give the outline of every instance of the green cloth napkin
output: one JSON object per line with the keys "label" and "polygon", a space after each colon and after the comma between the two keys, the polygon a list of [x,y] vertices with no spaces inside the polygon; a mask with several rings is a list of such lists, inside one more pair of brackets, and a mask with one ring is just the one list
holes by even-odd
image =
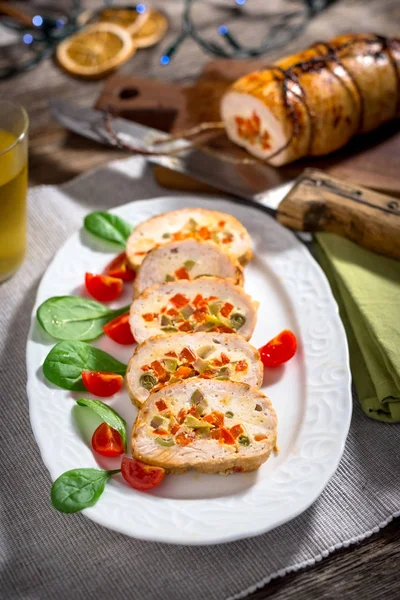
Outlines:
{"label": "green cloth napkin", "polygon": [[320,233],[315,236],[315,249],[316,255],[331,285],[332,290],[338,303],[341,317],[346,330],[350,353],[350,366],[362,408],[366,415],[379,421],[400,422],[400,261],[396,261],[371,252],[346,239],[333,234]]}

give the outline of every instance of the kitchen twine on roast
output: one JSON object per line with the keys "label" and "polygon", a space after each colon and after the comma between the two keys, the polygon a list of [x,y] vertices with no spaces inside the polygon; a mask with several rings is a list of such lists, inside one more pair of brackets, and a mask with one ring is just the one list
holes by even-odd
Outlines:
{"label": "kitchen twine on roast", "polygon": [[190,139],[211,131],[216,131],[216,137],[225,131],[225,125],[223,121],[209,122],[202,122],[195,126],[166,137],[153,140],[150,143],[156,146],[170,143],[180,139],[185,139],[186,143],[185,146],[174,147],[159,151],[148,148],[140,148],[129,143],[121,138],[120,134],[115,131],[112,125],[113,114],[109,110],[104,112],[104,127],[109,136],[111,144],[129,153],[147,156],[173,156],[191,148],[197,148],[204,152],[225,162],[236,164],[252,164],[262,162],[266,163],[289,146],[297,132],[297,127],[293,126],[293,132],[286,143],[261,161],[260,159],[253,157],[235,157],[222,151],[214,149],[204,143],[197,142],[193,139]]}
{"label": "kitchen twine on roast", "polygon": [[[210,155],[226,162],[237,164],[249,164],[259,162],[259,159],[248,157],[241,158],[232,156],[218,150],[213,149],[203,143],[196,142],[194,139],[190,139],[211,131],[219,132],[215,135],[220,135],[221,131],[225,131],[225,125],[222,121],[212,122],[203,122],[191,128],[183,130],[178,133],[162,138],[151,140],[153,145],[167,144],[183,138],[188,142],[184,146],[174,147],[160,151],[137,147],[123,140],[120,135],[114,129],[112,125],[112,120],[113,116],[111,111],[107,110],[104,114],[104,126],[112,144],[117,147],[132,154],[148,156],[172,156],[180,153],[190,148],[197,148]],[[284,149],[281,147],[273,156]]]}

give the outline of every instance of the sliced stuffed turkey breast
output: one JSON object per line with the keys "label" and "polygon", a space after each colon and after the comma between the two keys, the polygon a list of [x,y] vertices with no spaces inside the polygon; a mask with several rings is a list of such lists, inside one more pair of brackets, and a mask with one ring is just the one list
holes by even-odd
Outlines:
{"label": "sliced stuffed turkey breast", "polygon": [[183,472],[189,469],[194,469],[201,472],[226,474],[235,471],[251,471],[256,469],[267,460],[276,443],[277,429],[277,417],[269,399],[259,391],[243,383],[225,381],[194,379],[170,385],[155,393],[151,394],[139,413],[132,432],[131,448],[133,457],[148,464],[162,467],[171,472]]}
{"label": "sliced stuffed turkey breast", "polygon": [[208,277],[192,281],[183,280],[154,286],[145,290],[140,296],[133,301],[130,311],[130,326],[135,339],[139,344],[151,336],[181,332],[191,333],[201,331],[211,331],[223,333],[238,333],[248,340],[252,335],[256,322],[258,303],[254,302],[244,291],[241,287],[236,286],[230,281],[212,277]]}
{"label": "sliced stuffed turkey breast", "polygon": [[167,243],[191,239],[199,241],[207,241],[218,246],[222,251],[238,260],[242,264],[246,264],[251,258],[252,254],[250,237],[247,231],[241,223],[231,215],[216,211],[197,208],[185,208],[156,216],[149,219],[139,225],[134,229],[127,242],[126,253],[132,268],[137,269],[149,251]]}
{"label": "sliced stuffed turkey breast", "polygon": [[184,241],[172,242],[150,251],[145,257],[138,271],[134,284],[134,295],[137,296],[147,288],[157,284],[181,280],[194,280],[204,276],[213,276],[232,280],[235,284],[243,285],[243,270],[238,262],[222,252],[217,246],[208,242],[200,242],[189,239]]}
{"label": "sliced stuffed turkey breast", "polygon": [[388,38],[368,33],[341,35],[326,42],[320,42],[301,52],[286,57],[269,66],[263,71],[250,73],[236,81],[223,96],[221,103],[221,115],[229,138],[255,156],[275,166],[280,166],[306,156],[316,156],[328,154],[344,146],[355,134],[372,130],[384,123],[399,116],[400,108],[398,100],[400,92],[400,39]]}
{"label": "sliced stuffed turkey breast", "polygon": [[191,334],[179,333],[172,336],[158,336],[150,338],[137,347],[133,356],[129,361],[126,377],[126,382],[129,394],[133,402],[139,407],[146,401],[150,394],[157,391],[170,384],[190,378],[199,377],[203,379],[230,380],[245,383],[258,389],[261,385],[263,378],[263,369],[258,350],[247,342],[241,335],[233,334],[200,332]]}

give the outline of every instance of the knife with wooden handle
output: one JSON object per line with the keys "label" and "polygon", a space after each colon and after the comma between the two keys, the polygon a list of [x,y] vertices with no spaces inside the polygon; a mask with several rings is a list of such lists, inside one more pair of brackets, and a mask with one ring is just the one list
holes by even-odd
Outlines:
{"label": "knife with wooden handle", "polygon": [[[280,170],[258,162],[250,165],[233,164],[188,146],[186,140],[178,139],[173,142],[184,149],[180,154],[172,156],[156,154],[146,157],[153,163],[203,182],[217,189],[268,208],[282,225],[295,230],[312,232],[323,231],[335,233],[346,237],[370,250],[400,260],[400,200],[330,176],[318,169],[306,169],[297,180],[287,181]],[[113,145],[105,126],[103,112],[92,109],[79,107],[65,100],[50,100],[51,114],[65,127],[79,134],[107,145]],[[153,146],[153,140],[168,137],[165,133],[119,117],[113,120],[113,128],[117,135],[123,136],[124,144],[139,145],[160,152],[162,145]]]}
{"label": "knife with wooden handle", "polygon": [[337,234],[346,237],[370,250],[393,258],[400,259],[400,200],[329,176],[322,171],[314,169],[306,169],[280,204],[277,211],[277,220],[283,225],[296,230],[311,232],[323,231]]}

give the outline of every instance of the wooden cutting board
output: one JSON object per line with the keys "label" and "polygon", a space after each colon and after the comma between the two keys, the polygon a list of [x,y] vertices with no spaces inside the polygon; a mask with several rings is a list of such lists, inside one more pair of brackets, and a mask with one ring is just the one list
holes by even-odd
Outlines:
{"label": "wooden cutting board", "polygon": [[[168,132],[176,133],[205,121],[220,121],[219,106],[221,97],[230,84],[239,77],[252,71],[265,68],[266,64],[262,59],[257,61],[220,59],[209,62],[194,84],[189,85],[132,77],[116,76],[109,78],[96,104],[96,108],[104,110],[110,108],[120,116]],[[307,167],[322,169],[334,176],[341,178],[400,197],[400,121],[393,121],[373,132],[356,137],[344,148],[326,157],[318,158],[307,158],[279,169],[286,177],[295,177]],[[172,172],[162,167],[156,167],[156,177],[161,184],[173,188],[208,191],[215,191],[189,178]],[[224,133],[210,137],[207,143],[215,149],[220,149],[232,155],[245,156],[244,152],[228,140]]]}

